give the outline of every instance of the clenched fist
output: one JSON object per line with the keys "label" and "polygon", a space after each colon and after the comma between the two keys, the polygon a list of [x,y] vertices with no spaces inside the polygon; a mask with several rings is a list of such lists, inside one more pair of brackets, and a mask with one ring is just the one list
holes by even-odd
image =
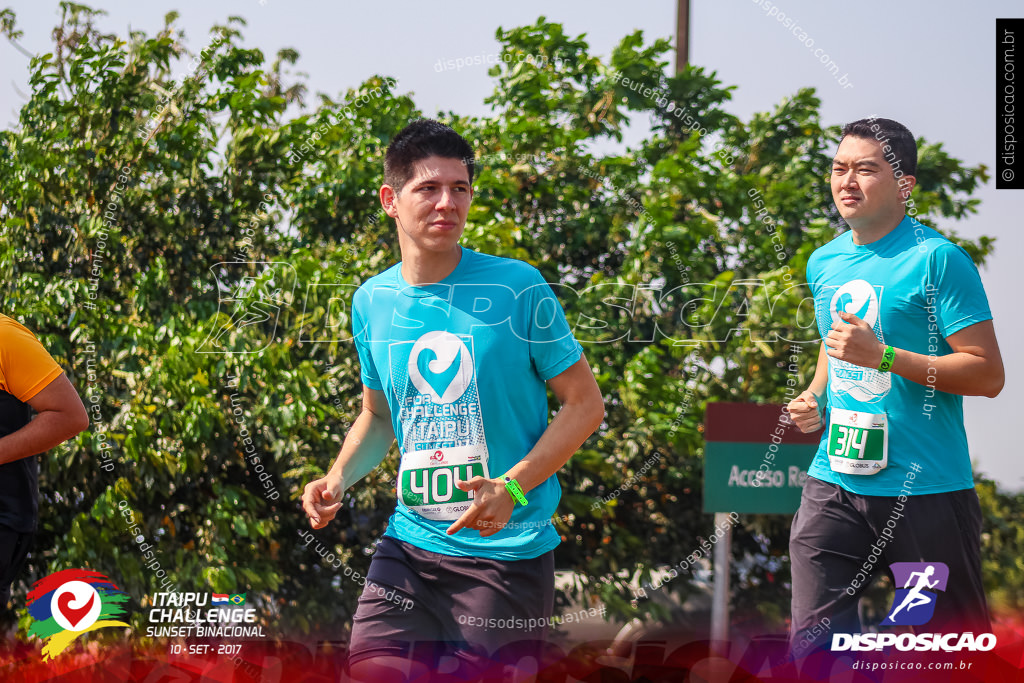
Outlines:
{"label": "clenched fist", "polygon": [[788,404],[788,411],[793,422],[803,433],[810,433],[821,429],[823,425],[822,414],[817,398],[813,392],[806,390]]}
{"label": "clenched fist", "polygon": [[829,356],[863,367],[877,368],[881,363],[885,347],[878,339],[873,329],[863,320],[852,314],[840,311],[839,316],[843,319],[833,324],[825,339],[826,351]]}
{"label": "clenched fist", "polygon": [[335,516],[341,505],[341,496],[344,490],[339,481],[332,480],[329,476],[309,482],[305,487],[302,498],[302,507],[310,521],[312,528],[320,529],[326,526]]}

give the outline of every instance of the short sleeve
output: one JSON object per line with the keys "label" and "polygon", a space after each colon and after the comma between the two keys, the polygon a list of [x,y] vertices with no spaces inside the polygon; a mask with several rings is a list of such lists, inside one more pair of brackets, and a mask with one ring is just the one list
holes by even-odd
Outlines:
{"label": "short sleeve", "polygon": [[529,308],[524,312],[527,317],[528,340],[531,361],[539,376],[546,381],[562,373],[578,361],[583,352],[581,345],[573,336],[561,304],[539,271],[535,270],[531,285],[523,298]]}
{"label": "short sleeve", "polygon": [[812,255],[808,260],[806,268],[806,281],[813,297],[817,297],[818,284],[817,281],[817,259],[813,253]]}
{"label": "short sleeve", "polygon": [[63,371],[33,334],[27,329],[12,319],[6,318],[0,320],[0,389],[12,395],[21,402],[27,402],[60,375]]}
{"label": "short sleeve", "polygon": [[977,268],[965,250],[950,242],[944,242],[929,255],[929,276],[926,285],[927,306],[935,305],[943,336],[947,337],[976,323],[992,319],[990,308]]}
{"label": "short sleeve", "polygon": [[370,345],[370,327],[368,323],[369,305],[365,291],[360,287],[353,298],[352,312],[353,338],[359,359],[361,380],[364,385],[375,390],[382,390],[383,386],[373,360]]}
{"label": "short sleeve", "polygon": [[820,268],[818,268],[819,258],[816,252],[811,254],[806,267],[806,282],[811,294],[819,337],[823,340],[831,324],[831,314],[828,308],[830,303],[828,299],[819,295],[822,288],[818,281]]}

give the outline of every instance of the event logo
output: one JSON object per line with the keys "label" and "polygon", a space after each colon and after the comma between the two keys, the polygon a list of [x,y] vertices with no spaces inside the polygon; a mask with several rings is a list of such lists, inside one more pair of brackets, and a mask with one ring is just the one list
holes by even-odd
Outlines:
{"label": "event logo", "polygon": [[945,591],[947,585],[949,570],[946,564],[939,562],[903,562],[891,564],[891,568],[896,586],[893,607],[881,625],[894,625],[915,626],[925,624],[932,618],[937,598],[936,591]]}
{"label": "event logo", "polygon": [[117,620],[125,618],[125,603],[130,597],[124,593],[104,575],[94,571],[79,569],[67,569],[50,575],[36,582],[28,595],[28,610],[33,620],[28,635],[35,635],[46,641],[41,653],[44,660],[51,659],[62,652],[77,638],[84,633],[106,627],[131,627],[127,623]]}
{"label": "event logo", "polygon": [[262,624],[257,624],[256,609],[248,606],[247,593],[238,594],[175,591],[154,593],[149,599],[148,622],[146,636],[152,638],[168,637],[181,638],[266,638]]}

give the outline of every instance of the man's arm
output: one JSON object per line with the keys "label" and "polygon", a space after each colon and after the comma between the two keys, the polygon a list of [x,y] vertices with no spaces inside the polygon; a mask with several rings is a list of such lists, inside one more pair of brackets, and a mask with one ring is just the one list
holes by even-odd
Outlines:
{"label": "man's arm", "polygon": [[793,421],[802,432],[807,433],[816,431],[822,427],[822,413],[819,405],[825,394],[828,381],[828,358],[824,341],[820,347],[814,375],[809,388],[788,404],[788,410]]}
{"label": "man's arm", "polygon": [[[952,353],[936,357],[895,348],[895,359],[890,371],[916,383],[934,388],[947,393],[972,396],[977,395],[993,398],[999,394],[1004,384],[1004,370],[992,321],[986,320],[969,326],[947,337]],[[828,353],[832,356],[863,367],[877,368],[881,362],[885,345],[880,342],[869,325],[852,314],[840,313],[844,321],[837,321],[827,336]]]}
{"label": "man's arm", "polygon": [[88,414],[77,392],[65,374],[61,373],[27,402],[37,414],[27,425],[0,439],[0,464],[4,464],[45,452],[84,431],[89,425]]}
{"label": "man's arm", "polygon": [[[523,459],[504,474],[518,481],[524,492],[528,492],[557,472],[600,425],[605,415],[604,399],[584,355],[579,360],[563,372],[547,381],[560,404],[559,410],[533,448]],[[473,505],[446,531],[451,535],[463,528],[479,528],[483,537],[496,533],[508,522],[514,507],[514,502],[501,479],[474,478],[457,484],[464,491],[475,490]]]}
{"label": "man's arm", "polygon": [[369,473],[383,460],[395,439],[389,406],[383,391],[372,389],[364,385],[362,410],[350,429],[335,462],[325,477],[312,481],[305,486],[302,498],[302,506],[314,529],[324,528],[333,518],[340,507],[343,492]]}
{"label": "man's arm", "polygon": [[1004,368],[991,319],[967,327],[945,338],[954,352],[931,360],[930,356],[897,349],[891,372],[922,385],[934,385],[937,390],[960,395],[995,397],[1001,392],[1005,382]]}

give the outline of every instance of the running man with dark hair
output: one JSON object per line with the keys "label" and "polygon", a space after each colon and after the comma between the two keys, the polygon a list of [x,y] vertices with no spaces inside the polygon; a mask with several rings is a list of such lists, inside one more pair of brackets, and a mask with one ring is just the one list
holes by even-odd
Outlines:
{"label": "running man with dark hair", "polygon": [[[336,515],[343,493],[379,464],[397,437],[399,452],[398,505],[375,552],[353,622],[349,654],[350,676],[359,681],[401,680],[426,674],[444,656],[455,657],[470,681],[485,670],[498,649],[510,662],[537,652],[553,610],[554,580],[553,549],[560,539],[551,522],[561,494],[556,473],[603,421],[604,405],[600,390],[551,288],[535,268],[520,261],[481,254],[459,244],[472,197],[472,148],[452,129],[429,119],[407,125],[391,142],[385,157],[385,183],[378,194],[385,211],[396,223],[402,261],[360,286],[353,300],[352,319],[363,384],[363,407],[328,475],[306,485],[302,504],[313,528],[322,528]],[[551,388],[561,407],[549,424],[546,384]]]}
{"label": "running man with dark hair", "polygon": [[5,610],[9,601],[11,584],[24,564],[38,522],[38,463],[34,457],[73,437],[88,427],[88,414],[72,383],[28,328],[0,313],[0,610]]}
{"label": "running man with dark hair", "polygon": [[1003,389],[1004,373],[988,302],[976,267],[964,250],[916,220],[908,202],[916,181],[917,154],[910,131],[895,121],[873,117],[846,125],[833,163],[831,189],[835,204],[850,229],[814,252],[808,262],[807,273],[823,342],[811,386],[788,405],[793,421],[806,433],[826,427],[792,524],[790,548],[793,581],[792,641],[827,646],[833,633],[859,633],[858,600],[876,575],[895,562],[941,562],[949,566],[949,585],[937,599],[934,615],[925,627],[929,632],[990,631],[990,621],[982,582],[980,556],[981,513],[973,479],[962,409],[963,395],[995,396]]}

